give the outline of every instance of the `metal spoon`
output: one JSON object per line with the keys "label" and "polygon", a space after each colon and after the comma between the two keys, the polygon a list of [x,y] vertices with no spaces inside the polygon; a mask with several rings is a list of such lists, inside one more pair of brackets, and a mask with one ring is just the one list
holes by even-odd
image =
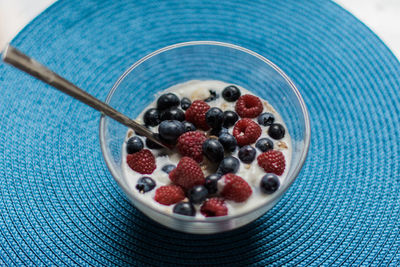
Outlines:
{"label": "metal spoon", "polygon": [[62,92],[69,95],[78,100],[110,117],[124,125],[128,126],[140,134],[148,138],[152,141],[163,147],[168,149],[151,131],[114,109],[110,106],[89,94],[62,77],[23,53],[11,45],[7,45],[2,56],[3,61],[17,68],[42,81],[48,84]]}

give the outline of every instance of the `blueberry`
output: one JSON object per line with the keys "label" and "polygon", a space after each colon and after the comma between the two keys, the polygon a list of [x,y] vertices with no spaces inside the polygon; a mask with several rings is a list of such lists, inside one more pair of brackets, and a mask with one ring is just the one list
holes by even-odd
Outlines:
{"label": "blueberry", "polygon": [[222,90],[222,94],[223,98],[227,101],[229,102],[233,102],[239,99],[239,98],[241,94],[240,90],[235,86],[233,85],[231,85]]}
{"label": "blueberry", "polygon": [[202,185],[199,185],[195,186],[188,191],[188,197],[190,201],[191,202],[195,204],[199,204],[203,202],[206,198],[208,194],[208,191],[206,187]]}
{"label": "blueberry", "polygon": [[240,160],[243,162],[248,164],[252,162],[255,158],[256,154],[256,150],[252,146],[248,145],[241,147],[238,154]]}
{"label": "blueberry", "polygon": [[236,149],[237,145],[237,143],[236,138],[232,135],[228,133],[224,133],[219,136],[218,140],[223,146],[226,152],[232,152]]}
{"label": "blueberry", "polygon": [[211,135],[215,136],[219,136],[224,133],[229,133],[228,129],[224,128],[213,128],[215,129],[211,129],[210,134]]}
{"label": "blueberry", "polygon": [[171,109],[167,109],[161,112],[160,116],[160,120],[162,121],[169,120],[173,120],[184,121],[185,119],[185,114],[182,109],[176,108],[169,108]]}
{"label": "blueberry", "polygon": [[189,202],[181,202],[177,204],[176,204],[173,209],[173,212],[177,214],[188,216],[194,216],[196,212],[194,206]]}
{"label": "blueberry", "polygon": [[262,138],[257,141],[255,146],[256,146],[260,151],[265,152],[269,150],[273,149],[273,141],[268,138]]}
{"label": "blueberry", "polygon": [[277,140],[281,139],[283,138],[285,134],[285,130],[283,126],[282,125],[277,123],[272,123],[268,130],[268,135]]}
{"label": "blueberry", "polygon": [[176,107],[180,104],[180,100],[179,99],[175,94],[171,93],[167,93],[160,96],[157,101],[157,109],[162,110],[168,109],[169,108]]}
{"label": "blueberry", "polygon": [[126,150],[128,154],[132,154],[138,152],[143,149],[143,142],[139,137],[135,136],[133,137],[132,137],[127,141]]}
{"label": "blueberry", "polygon": [[228,128],[234,125],[239,118],[237,113],[233,111],[228,110],[223,113],[223,127]]}
{"label": "blueberry", "polygon": [[261,114],[260,114],[257,119],[257,120],[260,125],[267,126],[271,125],[275,120],[274,114],[266,112]]}
{"label": "blueberry", "polygon": [[185,97],[181,99],[181,107],[183,110],[187,110],[191,105],[191,100],[188,98]]}
{"label": "blueberry", "polygon": [[145,176],[143,177],[142,177],[137,181],[136,188],[140,193],[144,193],[150,191],[156,186],[156,183],[152,178]]}
{"label": "blueberry", "polygon": [[232,156],[227,156],[229,157],[225,157],[221,162],[218,168],[218,172],[223,175],[223,174],[230,173],[235,173],[238,171],[240,164],[239,160],[236,158]]}
{"label": "blueberry", "polygon": [[203,100],[206,102],[210,102],[218,98],[220,96],[216,93],[217,92],[213,90],[209,90],[210,96],[207,98]]}
{"label": "blueberry", "polygon": [[212,128],[221,128],[221,127],[223,120],[223,114],[222,110],[216,107],[211,107],[206,113],[206,121],[208,125]]}
{"label": "blueberry", "polygon": [[185,132],[185,129],[183,123],[179,121],[175,120],[165,120],[167,121],[162,121],[158,128],[158,131],[161,139],[164,140],[169,143],[175,143],[179,136]]}
{"label": "blueberry", "polygon": [[214,139],[208,139],[202,144],[203,154],[212,162],[219,162],[223,159],[224,155],[224,150],[222,145],[218,140]]}
{"label": "blueberry", "polygon": [[219,174],[215,173],[210,175],[205,178],[205,183],[204,185],[207,189],[209,194],[214,194],[218,192],[217,184],[219,180],[222,177],[221,174]]}
{"label": "blueberry", "polygon": [[162,172],[163,171],[168,174],[174,169],[176,168],[176,166],[172,164],[166,164],[168,165],[164,165],[162,168]]}
{"label": "blueberry", "polygon": [[270,173],[268,173],[261,179],[260,186],[261,192],[267,194],[271,194],[273,193],[279,188],[280,184],[279,178],[274,174]]}
{"label": "blueberry", "polygon": [[186,121],[183,121],[184,129],[185,127],[185,132],[194,131],[196,130],[196,126],[195,128],[194,124],[191,123]]}
{"label": "blueberry", "polygon": [[156,126],[161,122],[160,117],[159,111],[158,110],[154,108],[150,108],[144,113],[143,120],[146,126],[147,125],[152,126]]}
{"label": "blueberry", "polygon": [[[151,149],[160,149],[163,147],[161,146],[147,138],[146,137],[146,141],[145,142],[147,147]],[[153,135],[158,139],[160,139],[160,135],[156,133],[156,134]]]}

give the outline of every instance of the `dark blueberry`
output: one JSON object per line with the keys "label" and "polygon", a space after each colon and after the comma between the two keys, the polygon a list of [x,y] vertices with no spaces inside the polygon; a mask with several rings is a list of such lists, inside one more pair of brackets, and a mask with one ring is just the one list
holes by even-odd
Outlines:
{"label": "dark blueberry", "polygon": [[267,126],[271,125],[274,122],[275,118],[273,114],[271,113],[266,112],[261,114],[260,114],[257,119],[257,120],[260,125]]}
{"label": "dark blueberry", "polygon": [[221,128],[221,127],[223,120],[223,114],[222,110],[216,107],[211,107],[206,113],[206,121],[208,125],[212,128]]}
{"label": "dark blueberry", "polygon": [[265,152],[269,150],[273,149],[273,141],[268,138],[262,138],[257,141],[255,146],[256,146],[260,151]]}
{"label": "dark blueberry", "polygon": [[191,123],[186,121],[181,122],[183,123],[185,130],[185,132],[194,131],[196,130],[196,126],[195,128],[194,124]]}
{"label": "dark blueberry", "polygon": [[283,138],[285,134],[285,130],[284,128],[281,124],[275,123],[271,125],[268,130],[268,135],[277,140],[281,139]]}
{"label": "dark blueberry", "polygon": [[199,204],[203,202],[207,197],[208,193],[208,191],[206,187],[202,185],[198,185],[196,186],[195,186],[188,191],[188,195],[187,195],[190,201],[191,202],[195,204]]}
{"label": "dark blueberry", "polygon": [[261,179],[260,186],[261,192],[265,193],[266,194],[271,194],[273,193],[279,188],[280,184],[279,178],[274,174],[270,173],[268,173]]}
{"label": "dark blueberry", "polygon": [[210,135],[217,136],[217,137],[224,133],[229,133],[228,129],[224,128],[213,128],[215,129],[211,129],[210,134]]}
{"label": "dark blueberry", "polygon": [[248,145],[241,147],[238,154],[240,160],[243,162],[248,164],[252,162],[255,158],[256,154],[256,150],[252,146]]}
{"label": "dark blueberry", "polygon": [[236,158],[232,156],[227,156],[229,157],[225,157],[221,162],[218,168],[218,172],[223,175],[223,174],[230,173],[235,173],[238,171],[240,164],[239,160]]}
{"label": "dark blueberry", "polygon": [[160,96],[157,101],[157,109],[162,110],[170,108],[179,106],[180,102],[179,98],[174,94],[172,93],[167,93]]}
{"label": "dark blueberry", "polygon": [[127,141],[126,150],[128,154],[132,154],[138,152],[143,149],[143,142],[139,137],[135,136],[133,137],[132,137]]}
{"label": "dark blueberry", "polygon": [[228,110],[223,113],[223,127],[228,128],[234,125],[239,118],[236,112]]}
{"label": "dark blueberry", "polygon": [[146,126],[147,125],[152,126],[156,126],[161,122],[160,115],[158,110],[154,108],[150,108],[144,113],[143,120]]}
{"label": "dark blueberry", "polygon": [[233,85],[231,85],[222,90],[222,94],[223,98],[227,101],[229,102],[233,102],[239,99],[239,98],[241,94],[240,90],[235,86]]}
{"label": "dark blueberry", "polygon": [[185,114],[182,109],[176,108],[170,108],[172,109],[168,109],[161,112],[160,119],[162,121],[169,120],[173,120],[184,121],[185,119]]}
{"label": "dark blueberry", "polygon": [[177,204],[176,204],[173,209],[173,212],[177,214],[188,216],[194,216],[196,212],[194,206],[189,202],[181,202]]}
{"label": "dark blueberry", "polygon": [[210,96],[207,98],[203,100],[206,102],[210,102],[218,98],[220,96],[216,93],[217,92],[213,90],[209,90]]}
{"label": "dark blueberry", "polygon": [[176,166],[172,164],[166,164],[168,165],[164,165],[162,168],[162,172],[163,171],[168,174],[174,169],[176,168]]}
{"label": "dark blueberry", "polygon": [[218,189],[217,186],[218,180],[222,177],[221,174],[220,174],[214,173],[216,174],[212,174],[206,177],[204,186],[207,188],[209,194],[213,194],[217,193]]}
{"label": "dark blueberry", "polygon": [[[147,147],[151,149],[160,149],[163,147],[161,146],[147,138],[146,137],[146,141],[145,142]],[[159,139],[160,139],[159,133],[158,135],[157,133],[153,135],[155,136],[155,137]]]}
{"label": "dark blueberry", "polygon": [[218,140],[223,146],[226,152],[232,152],[236,149],[237,145],[237,143],[236,138],[232,135],[228,133],[224,133],[219,136]]}
{"label": "dark blueberry", "polygon": [[208,139],[203,143],[202,147],[203,153],[211,162],[219,162],[223,159],[224,155],[224,149],[221,143],[216,139]]}
{"label": "dark blueberry", "polygon": [[158,131],[161,139],[169,143],[175,143],[179,136],[185,132],[185,129],[183,123],[179,121],[175,120],[165,120],[167,121],[162,121],[158,128]]}
{"label": "dark blueberry", "polygon": [[183,110],[187,110],[191,105],[191,100],[188,98],[185,97],[181,99],[181,107]]}
{"label": "dark blueberry", "polygon": [[137,181],[136,188],[140,193],[144,193],[152,190],[156,185],[156,183],[152,178],[148,177],[144,176],[146,177],[142,177]]}

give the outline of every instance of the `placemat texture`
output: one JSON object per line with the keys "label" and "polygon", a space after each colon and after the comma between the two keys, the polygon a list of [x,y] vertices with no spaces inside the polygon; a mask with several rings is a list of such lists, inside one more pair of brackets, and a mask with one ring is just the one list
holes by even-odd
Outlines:
{"label": "placemat texture", "polygon": [[158,265],[267,265],[301,265],[400,264],[400,231],[399,114],[400,64],[384,44],[365,26],[333,2],[321,0],[251,1],[213,1],[185,0],[153,1],[137,0],[105,1],[74,0],[57,2],[26,27],[13,41],[14,45],[103,100],[119,75],[139,58],[157,49],[174,43],[195,40],[214,40],[232,43],[254,50],[280,66],[293,80],[303,95],[310,112],[312,131],[310,153],[300,176],[278,204],[260,219],[235,231],[210,236],[197,236],[171,231],[148,219],[130,204],[109,173],[101,154],[98,135],[99,113],[8,66],[0,65],[0,264],[21,265]]}

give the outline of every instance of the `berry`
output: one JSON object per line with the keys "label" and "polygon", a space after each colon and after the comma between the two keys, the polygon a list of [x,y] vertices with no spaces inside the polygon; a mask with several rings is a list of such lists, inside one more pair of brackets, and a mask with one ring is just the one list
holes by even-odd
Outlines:
{"label": "berry", "polygon": [[202,146],[203,154],[212,162],[219,162],[223,159],[224,155],[224,149],[221,143],[216,139],[214,139],[210,138],[205,141]]}
{"label": "berry", "polygon": [[256,149],[257,147],[260,151],[265,152],[269,150],[273,149],[273,144],[272,140],[271,140],[267,138],[260,138],[256,143]]}
{"label": "berry", "polygon": [[128,154],[132,154],[138,152],[142,149],[143,149],[143,142],[139,137],[135,136],[133,137],[132,137],[127,141],[126,150]]}
{"label": "berry", "polygon": [[140,151],[132,154],[128,154],[127,157],[127,163],[131,169],[139,173],[144,174],[151,174],[156,169],[156,165],[155,158],[149,149],[143,149]]}
{"label": "berry", "polygon": [[[163,147],[161,146],[147,138],[146,137],[146,141],[145,142],[147,147],[151,149],[160,149]],[[160,135],[157,133],[153,135],[158,139],[160,139]]]}
{"label": "berry", "polygon": [[192,103],[192,105],[186,110],[185,114],[186,120],[192,123],[198,128],[205,130],[206,130],[210,129],[206,121],[206,113],[210,108],[210,106],[205,102],[201,100],[197,100]]}
{"label": "berry", "polygon": [[279,188],[280,184],[279,178],[274,174],[270,173],[268,173],[261,179],[260,186],[261,192],[265,194],[271,194],[273,193]]}
{"label": "berry", "polygon": [[199,165],[191,158],[187,157],[183,157],[179,162],[176,168],[169,173],[169,177],[172,182],[183,187],[186,190],[191,188],[196,185],[203,185],[205,181],[204,175]]}
{"label": "berry", "polygon": [[225,157],[221,162],[218,168],[218,172],[223,175],[224,174],[231,173],[235,173],[238,171],[240,164],[239,160],[236,158],[232,156],[227,156],[229,157]]}
{"label": "berry", "polygon": [[148,177],[144,176],[146,177],[142,177],[137,181],[136,188],[140,193],[144,193],[153,190],[156,185],[156,183],[152,178]]}
{"label": "berry", "polygon": [[211,129],[210,134],[211,135],[215,136],[219,136],[224,133],[228,133],[229,135],[229,130],[225,128],[214,128],[216,129]]}
{"label": "berry", "polygon": [[187,110],[190,106],[192,103],[190,99],[185,97],[181,99],[181,107],[183,110]]}
{"label": "berry", "polygon": [[167,109],[172,107],[176,107],[180,104],[180,100],[179,99],[175,94],[171,93],[167,93],[160,96],[157,101],[157,109],[162,110]]}
{"label": "berry", "polygon": [[241,93],[239,89],[235,86],[233,85],[231,85],[223,89],[222,94],[223,98],[227,101],[229,102],[233,102],[237,100],[240,97]]}
{"label": "berry", "polygon": [[239,118],[236,112],[228,110],[223,113],[223,127],[228,128],[234,125]]}
{"label": "berry", "polygon": [[268,135],[272,137],[274,139],[278,140],[283,138],[285,134],[285,129],[281,124],[275,123],[271,125],[268,130]]}
{"label": "berry", "polygon": [[145,125],[152,126],[156,126],[161,122],[160,115],[158,110],[154,108],[150,108],[145,112],[143,116],[143,120],[145,124]]}
{"label": "berry", "polygon": [[176,166],[172,164],[166,164],[168,165],[164,165],[162,168],[162,171],[168,174],[174,169],[176,168]]}
{"label": "berry", "polygon": [[161,139],[166,141],[168,143],[175,143],[179,136],[183,134],[185,129],[184,130],[184,126],[180,121],[174,120],[168,120],[166,121],[162,121],[158,128],[158,131]]}
{"label": "berry", "polygon": [[176,204],[173,209],[173,212],[177,214],[188,216],[194,216],[196,212],[196,211],[193,205],[189,202],[179,202],[181,203]]}
{"label": "berry", "polygon": [[217,185],[218,181],[222,177],[221,174],[220,174],[214,173],[216,174],[212,174],[206,177],[204,186],[207,188],[209,194],[213,194],[217,193],[218,189]]}
{"label": "berry", "polygon": [[237,142],[234,136],[228,133],[224,133],[219,136],[218,140],[222,145],[224,148],[226,152],[231,152],[235,151],[235,150],[237,146]]}
{"label": "berry", "polygon": [[203,185],[198,185],[196,186],[195,186],[188,191],[188,197],[191,202],[195,204],[199,204],[203,202],[206,198],[208,194],[208,192],[207,188]]}
{"label": "berry", "polygon": [[161,112],[160,119],[162,121],[169,120],[173,120],[184,121],[185,119],[185,115],[184,111],[178,108],[169,108],[171,109],[167,109]]}
{"label": "berry", "polygon": [[233,129],[233,134],[236,139],[239,146],[242,146],[254,143],[260,137],[261,133],[261,127],[251,119],[246,118],[238,121],[235,125]]}
{"label": "berry", "polygon": [[271,113],[266,112],[261,114],[260,114],[257,119],[257,120],[260,125],[267,126],[271,125],[274,122],[275,118],[273,114]]}
{"label": "berry", "polygon": [[187,132],[181,135],[178,139],[177,147],[181,155],[193,158],[195,161],[200,162],[203,160],[203,151],[202,146],[206,138],[205,134],[201,132],[197,131],[190,131],[192,132]]}
{"label": "berry", "polygon": [[200,209],[201,214],[202,214],[206,217],[224,216],[228,214],[228,208],[227,208],[223,199],[214,197],[215,198],[211,198],[204,202]]}
{"label": "berry", "polygon": [[174,204],[183,200],[185,197],[184,190],[183,192],[182,188],[176,185],[169,185],[167,186],[162,186],[160,187],[156,190],[154,199],[159,203],[165,205],[169,205]]}
{"label": "berry", "polygon": [[256,154],[256,150],[252,146],[248,145],[241,147],[238,154],[240,160],[243,162],[248,164],[252,162],[255,158]]}
{"label": "berry", "polygon": [[251,95],[248,94],[241,96],[236,103],[235,108],[236,111],[240,117],[245,118],[254,118],[258,116],[263,110],[263,106],[260,99],[258,97]]}
{"label": "berry", "polygon": [[284,171],[285,167],[285,160],[284,156],[281,151],[274,150],[270,150],[261,154],[257,157],[258,165],[263,168],[265,172],[270,173],[274,173],[277,175],[282,175]]}
{"label": "berry", "polygon": [[216,107],[211,107],[206,113],[206,121],[209,127],[210,126],[212,128],[221,128],[221,127],[223,120],[223,114],[222,110]]}
{"label": "berry", "polygon": [[252,194],[252,190],[248,183],[245,180],[238,176],[230,173],[225,175],[222,178],[225,184],[221,192],[221,196],[228,200],[232,200],[236,202],[243,202],[247,200],[251,195]]}
{"label": "berry", "polygon": [[213,90],[209,90],[210,96],[207,98],[203,100],[206,102],[210,102],[218,98],[220,96],[216,93],[217,92]]}
{"label": "berry", "polygon": [[194,131],[196,130],[196,126],[195,128],[194,124],[191,123],[186,121],[183,121],[184,129],[185,127],[185,132]]}

